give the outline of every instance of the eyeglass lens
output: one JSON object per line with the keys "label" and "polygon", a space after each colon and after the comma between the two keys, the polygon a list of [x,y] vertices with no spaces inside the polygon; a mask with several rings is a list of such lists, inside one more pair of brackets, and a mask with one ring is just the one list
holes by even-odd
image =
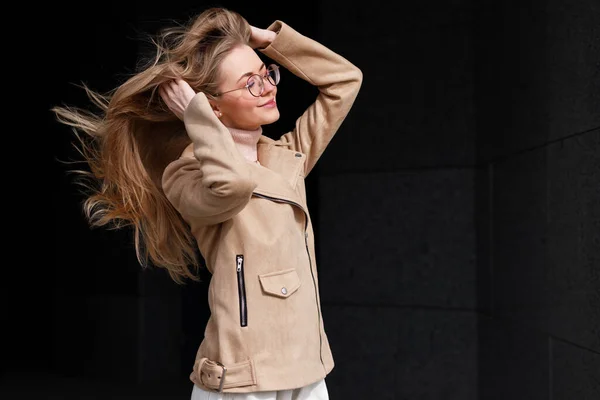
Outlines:
{"label": "eyeglass lens", "polygon": [[[249,78],[247,85],[249,91],[252,95],[256,97],[261,96],[264,90],[264,84],[263,77],[259,75],[254,75]],[[280,74],[278,66],[272,65],[268,67],[266,76],[265,76],[269,83],[275,86],[279,83],[280,78]]]}

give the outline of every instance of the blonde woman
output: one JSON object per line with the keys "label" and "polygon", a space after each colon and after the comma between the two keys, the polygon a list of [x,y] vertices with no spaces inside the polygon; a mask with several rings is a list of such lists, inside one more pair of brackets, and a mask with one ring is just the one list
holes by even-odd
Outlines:
{"label": "blonde woman", "polygon": [[[198,267],[206,267],[211,274],[208,303],[211,315],[189,376],[193,384],[192,399],[328,399],[325,378],[334,366],[321,312],[312,223],[307,205],[304,182],[352,107],[362,83],[362,72],[347,60],[278,19],[265,29],[252,26],[237,12],[221,8],[209,8],[183,28],[161,31],[156,60],[104,97],[88,89],[89,96],[102,110],[100,115],[65,107],[53,108],[59,121],[76,128],[82,151],[90,167],[90,178],[100,185],[90,185],[91,192],[84,205],[91,225],[133,226],[136,236],[136,251],[141,264],[165,268],[176,283],[197,278]],[[316,99],[296,121],[294,128],[274,140],[262,135],[262,126],[278,121],[277,91],[282,67],[320,90]],[[206,263],[199,266],[197,250]],[[258,52],[270,60],[265,64]]]}

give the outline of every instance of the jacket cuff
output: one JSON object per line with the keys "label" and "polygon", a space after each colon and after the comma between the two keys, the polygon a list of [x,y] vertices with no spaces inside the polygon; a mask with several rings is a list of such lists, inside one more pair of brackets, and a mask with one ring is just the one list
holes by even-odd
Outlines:
{"label": "jacket cuff", "polygon": [[279,20],[276,20],[266,29],[277,33],[277,35],[273,41],[267,46],[258,50],[264,53],[268,56],[271,57],[272,54],[277,53],[286,53],[287,48],[294,42],[293,38],[301,35],[291,27],[284,22]]}

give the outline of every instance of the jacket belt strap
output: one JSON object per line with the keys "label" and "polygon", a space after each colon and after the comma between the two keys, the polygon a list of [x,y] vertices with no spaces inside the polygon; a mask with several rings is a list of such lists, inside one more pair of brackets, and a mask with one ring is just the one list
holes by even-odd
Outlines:
{"label": "jacket belt strap", "polygon": [[198,360],[198,374],[201,384],[211,389],[221,392],[225,389],[230,388],[252,385],[256,384],[255,376],[251,360],[229,365],[224,365],[218,362],[210,360],[206,358],[202,358]]}

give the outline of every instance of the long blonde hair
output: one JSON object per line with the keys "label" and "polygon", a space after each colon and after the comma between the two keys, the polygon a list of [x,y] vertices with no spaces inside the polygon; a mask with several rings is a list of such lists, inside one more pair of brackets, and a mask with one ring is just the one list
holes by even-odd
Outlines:
{"label": "long blonde hair", "polygon": [[176,78],[186,80],[196,92],[203,91],[210,99],[210,93],[216,93],[219,80],[219,65],[231,50],[237,46],[249,43],[251,32],[248,22],[237,13],[223,8],[209,8],[183,26],[171,27],[160,31],[151,42],[157,51],[150,62],[116,88],[103,95],[82,85],[92,104],[98,107],[98,112],[67,106],[56,106],[51,109],[59,122],[72,127],[77,140],[75,144],[90,171],[77,171],[86,190],[83,208],[90,226],[105,226],[118,229],[128,226],[133,228],[137,259],[144,268],[150,263],[158,267],[165,268],[176,283],[184,283],[185,277],[196,281],[199,264],[196,242],[188,226],[164,195],[161,184],[161,175],[168,163],[176,159],[190,142],[182,122],[166,107],[156,89],[163,83]]}

